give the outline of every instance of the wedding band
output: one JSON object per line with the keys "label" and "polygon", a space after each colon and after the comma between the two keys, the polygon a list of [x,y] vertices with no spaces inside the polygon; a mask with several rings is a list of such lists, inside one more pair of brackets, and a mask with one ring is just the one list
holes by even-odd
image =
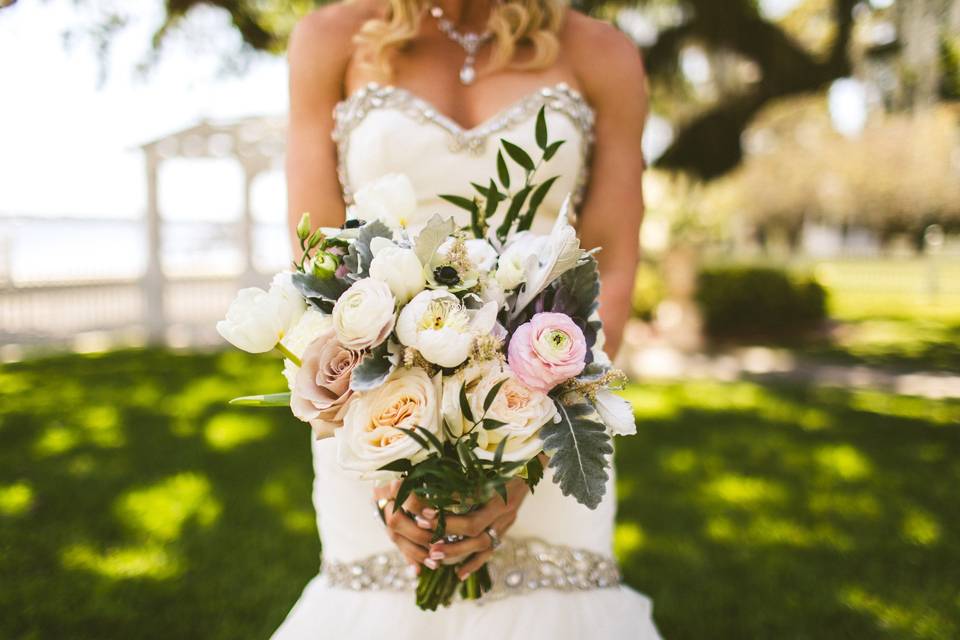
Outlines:
{"label": "wedding band", "polygon": [[488,527],[485,531],[491,540],[491,549],[496,550],[500,545],[501,547],[502,542],[498,535],[496,531],[493,527]]}

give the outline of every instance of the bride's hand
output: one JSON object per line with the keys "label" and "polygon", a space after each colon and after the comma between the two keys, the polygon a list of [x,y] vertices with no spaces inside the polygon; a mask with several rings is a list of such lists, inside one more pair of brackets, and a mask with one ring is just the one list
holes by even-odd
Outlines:
{"label": "bride's hand", "polygon": [[[505,503],[500,496],[495,496],[479,509],[463,516],[450,515],[446,517],[446,534],[466,536],[463,540],[456,542],[439,541],[429,545],[430,557],[438,559],[472,556],[458,570],[458,575],[461,581],[465,579],[489,560],[493,553],[493,537],[488,531],[492,529],[496,537],[501,539],[516,520],[518,510],[530,490],[524,480],[517,477],[507,483],[507,499]],[[432,514],[430,522],[434,521],[436,514]]]}
{"label": "bride's hand", "polygon": [[404,556],[416,569],[418,575],[421,563],[433,569],[437,569],[437,561],[442,557],[435,553],[431,554],[429,550],[433,526],[432,521],[436,516],[436,512],[423,505],[412,493],[406,500],[402,509],[396,509],[394,499],[401,481],[397,480],[374,489],[374,497],[382,511],[388,535]]}

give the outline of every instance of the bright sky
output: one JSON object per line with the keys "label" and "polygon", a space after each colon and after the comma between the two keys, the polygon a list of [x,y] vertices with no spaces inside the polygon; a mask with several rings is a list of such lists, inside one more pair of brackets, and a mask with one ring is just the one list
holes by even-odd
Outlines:
{"label": "bright sky", "polygon": [[[64,47],[62,34],[92,21],[93,9],[77,10],[69,0],[22,2],[0,11],[0,183],[0,215],[23,214],[130,217],[141,215],[144,199],[143,163],[137,144],[194,123],[199,119],[285,113],[287,102],[285,59],[259,55],[243,77],[222,75],[222,52],[236,49],[239,37],[229,28],[225,14],[213,9],[192,13],[187,32],[177,34],[166,43],[160,61],[144,79],[134,70],[148,51],[149,36],[160,20],[159,3],[137,3],[151,6],[115,42],[107,83],[98,89],[98,64],[92,43],[82,38],[69,48]],[[161,178],[165,213],[172,218],[226,219],[235,216],[239,205],[239,171],[228,163],[182,163],[171,163]],[[269,209],[276,211],[283,195],[281,176],[271,175],[259,191],[259,199],[270,198]],[[205,43],[198,52],[195,39]]]}

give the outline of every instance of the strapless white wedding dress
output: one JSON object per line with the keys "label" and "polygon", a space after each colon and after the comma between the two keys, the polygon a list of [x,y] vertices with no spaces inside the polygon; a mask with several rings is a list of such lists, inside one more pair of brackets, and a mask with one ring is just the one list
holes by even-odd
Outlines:
{"label": "strapless white wedding dress", "polygon": [[[657,640],[650,599],[623,585],[611,550],[616,505],[613,473],[601,504],[593,511],[562,495],[548,471],[536,490],[521,506],[518,517],[490,564],[495,588],[478,602],[457,602],[436,612],[421,612],[414,603],[415,576],[389,540],[372,502],[372,485],[337,467],[334,439],[312,440],[315,477],[313,495],[323,552],[320,573],[308,584],[273,640],[355,639],[360,640],[450,639],[465,640],[608,639]],[[410,222],[413,227],[437,213],[463,219],[463,212],[437,197],[440,192],[467,195],[470,182],[486,183],[494,174],[500,137],[535,151],[534,122],[539,107],[545,104],[550,138],[567,140],[556,155],[541,168],[540,177],[561,175],[540,210],[536,226],[549,228],[567,192],[583,195],[593,132],[593,112],[581,95],[562,84],[536,91],[475,128],[466,130],[423,100],[397,87],[367,85],[336,106],[334,138],[338,145],[340,178],[347,203],[355,190],[387,173],[407,173],[417,193],[419,219]]]}

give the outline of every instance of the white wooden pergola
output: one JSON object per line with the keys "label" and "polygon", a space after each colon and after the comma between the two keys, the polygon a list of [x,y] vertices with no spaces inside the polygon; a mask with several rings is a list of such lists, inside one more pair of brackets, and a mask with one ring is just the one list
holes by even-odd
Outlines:
{"label": "white wooden pergola", "polygon": [[277,166],[285,151],[286,120],[281,117],[250,117],[228,121],[215,121],[203,120],[192,126],[139,145],[145,156],[146,186],[145,228],[147,235],[148,259],[143,285],[145,322],[149,343],[163,343],[166,324],[164,294],[166,281],[161,256],[163,241],[163,223],[159,203],[159,174],[162,163],[170,159],[187,158],[195,159],[202,158],[235,160],[240,166],[244,175],[240,241],[244,264],[241,284],[246,285],[256,281],[257,275],[253,262],[253,217],[251,203],[252,186],[258,175]]}

